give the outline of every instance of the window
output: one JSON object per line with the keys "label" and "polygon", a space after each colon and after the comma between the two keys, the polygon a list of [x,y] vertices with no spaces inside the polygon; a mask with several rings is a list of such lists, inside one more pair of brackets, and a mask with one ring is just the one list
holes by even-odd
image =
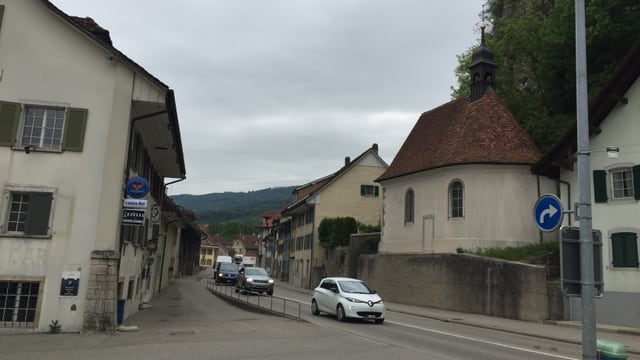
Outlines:
{"label": "window", "polygon": [[463,207],[463,200],[464,190],[463,186],[461,182],[455,179],[449,186],[449,218],[462,218],[464,214]]}
{"label": "window", "polygon": [[405,224],[414,222],[414,193],[412,189],[408,189],[405,195],[405,218],[404,220]]}
{"label": "window", "polygon": [[47,108],[31,106],[26,106],[20,145],[51,150],[60,150],[62,138],[62,134],[64,123],[64,109],[60,108]]}
{"label": "window", "polygon": [[50,236],[50,224],[53,196],[53,192],[40,192],[12,190],[6,190],[4,198],[7,204],[4,219],[0,228],[0,232],[5,235],[20,236]]}
{"label": "window", "polygon": [[377,197],[379,194],[379,188],[378,186],[370,185],[361,185],[361,196],[373,197]]}
{"label": "window", "polygon": [[620,232],[611,234],[612,256],[612,263],[614,267],[628,267],[637,268],[639,264],[638,263],[637,234],[634,232]]}
{"label": "window", "polygon": [[593,170],[593,178],[594,200],[597,203],[605,203],[611,200],[640,200],[640,165],[633,166],[625,164],[619,164],[605,170]]}
{"label": "window", "polygon": [[61,151],[82,151],[88,111],[87,109],[28,105],[0,101],[0,146],[7,146],[19,148],[28,148],[32,150]]}
{"label": "window", "polygon": [[40,287],[38,282],[30,282],[0,281],[0,327],[9,327],[13,328],[22,327],[33,328],[34,324],[37,305]]}
{"label": "window", "polygon": [[611,171],[611,177],[612,199],[633,198],[634,191],[633,190],[633,180],[631,168],[623,168],[617,169]]}

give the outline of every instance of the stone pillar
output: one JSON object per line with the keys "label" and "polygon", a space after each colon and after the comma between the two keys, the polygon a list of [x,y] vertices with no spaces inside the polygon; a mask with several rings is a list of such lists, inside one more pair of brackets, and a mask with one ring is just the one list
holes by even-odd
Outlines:
{"label": "stone pillar", "polygon": [[88,283],[88,287],[83,328],[84,331],[102,332],[110,332],[114,331],[117,325],[116,319],[117,313],[117,283],[119,254],[111,250],[99,251],[101,250],[92,251],[91,258],[91,265]]}

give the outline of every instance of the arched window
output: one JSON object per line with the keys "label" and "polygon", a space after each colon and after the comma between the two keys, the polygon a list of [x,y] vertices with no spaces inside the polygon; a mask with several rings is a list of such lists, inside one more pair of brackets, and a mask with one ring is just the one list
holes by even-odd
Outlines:
{"label": "arched window", "polygon": [[408,189],[405,195],[405,224],[414,222],[414,193],[412,189]]}
{"label": "arched window", "polygon": [[462,218],[464,215],[464,188],[462,182],[458,180],[455,180],[449,184],[449,218]]}

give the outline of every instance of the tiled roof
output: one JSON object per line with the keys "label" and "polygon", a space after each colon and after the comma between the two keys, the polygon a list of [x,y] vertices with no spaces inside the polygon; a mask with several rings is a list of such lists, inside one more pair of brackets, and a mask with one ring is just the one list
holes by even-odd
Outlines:
{"label": "tiled roof", "polygon": [[472,164],[534,164],[540,156],[540,152],[495,92],[489,91],[480,99],[471,103],[468,97],[452,101],[422,114],[389,167],[376,181],[381,181],[422,171],[451,165]]}

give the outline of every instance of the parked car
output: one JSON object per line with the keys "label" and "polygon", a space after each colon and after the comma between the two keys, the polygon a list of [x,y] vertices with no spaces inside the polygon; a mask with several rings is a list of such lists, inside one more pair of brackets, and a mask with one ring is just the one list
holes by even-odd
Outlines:
{"label": "parked car", "polygon": [[224,283],[234,285],[236,284],[238,273],[238,269],[236,265],[232,262],[218,262],[214,271],[214,277],[215,283]]}
{"label": "parked car", "polygon": [[236,292],[241,290],[245,293],[250,292],[248,291],[261,293],[266,292],[269,296],[273,295],[274,284],[274,280],[272,279],[264,268],[256,267],[244,267],[239,270],[236,286]]}
{"label": "parked car", "polygon": [[313,315],[317,315],[323,312],[336,316],[339,321],[345,321],[349,318],[366,319],[371,319],[380,324],[384,322],[385,316],[385,307],[382,299],[375,290],[370,289],[364,282],[358,279],[342,277],[329,277],[321,280],[319,284],[314,290],[313,297],[311,301],[311,310]]}

